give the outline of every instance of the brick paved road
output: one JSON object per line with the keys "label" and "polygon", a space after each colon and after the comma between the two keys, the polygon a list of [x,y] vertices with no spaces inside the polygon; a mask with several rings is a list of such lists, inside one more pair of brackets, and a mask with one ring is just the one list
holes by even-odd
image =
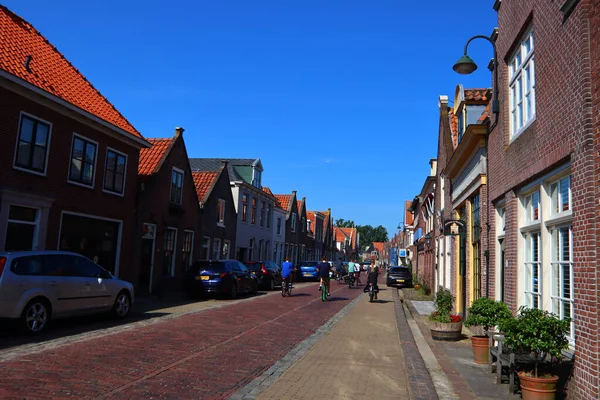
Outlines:
{"label": "brick paved road", "polygon": [[278,295],[263,296],[252,300],[168,319],[162,322],[70,344],[62,344],[58,347],[0,362],[0,399],[99,398],[109,397],[118,398],[224,398],[249,382],[274,363],[362,292],[332,283],[332,302],[322,303],[315,285],[306,286],[295,291],[293,297],[283,299]]}

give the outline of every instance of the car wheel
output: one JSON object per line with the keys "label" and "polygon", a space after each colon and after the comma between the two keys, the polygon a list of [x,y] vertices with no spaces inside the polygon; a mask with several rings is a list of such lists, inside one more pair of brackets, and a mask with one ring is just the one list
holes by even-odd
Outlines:
{"label": "car wheel", "polygon": [[269,282],[269,290],[272,291],[273,291],[275,287],[275,283],[273,278],[271,278]]}
{"label": "car wheel", "polygon": [[127,291],[121,291],[117,296],[112,311],[114,316],[118,318],[125,318],[129,314],[131,307],[131,297]]}
{"label": "car wheel", "polygon": [[21,316],[22,325],[29,333],[36,334],[42,332],[48,323],[51,315],[49,302],[41,297],[30,301],[25,307]]}
{"label": "car wheel", "polygon": [[231,286],[229,296],[232,300],[237,298],[238,292],[237,284],[233,283]]}

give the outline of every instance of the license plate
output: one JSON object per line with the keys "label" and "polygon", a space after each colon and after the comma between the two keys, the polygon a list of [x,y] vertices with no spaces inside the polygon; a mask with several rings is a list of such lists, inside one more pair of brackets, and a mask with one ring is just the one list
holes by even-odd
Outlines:
{"label": "license plate", "polygon": [[309,273],[303,273],[303,276],[310,276],[313,274]]}
{"label": "license plate", "polygon": [[398,279],[397,282],[402,283],[405,281],[403,280]]}
{"label": "license plate", "polygon": [[209,276],[196,276],[195,279],[198,280],[209,280]]}

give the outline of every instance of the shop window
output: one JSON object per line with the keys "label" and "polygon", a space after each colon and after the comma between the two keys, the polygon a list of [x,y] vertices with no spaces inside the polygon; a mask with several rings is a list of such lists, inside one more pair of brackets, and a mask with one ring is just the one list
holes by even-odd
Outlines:
{"label": "shop window", "polygon": [[177,168],[173,167],[172,172],[170,192],[170,202],[175,204],[182,205],[182,198],[183,176],[183,171]]}
{"label": "shop window", "polygon": [[177,228],[168,228],[165,230],[164,249],[164,261],[163,274],[169,276],[174,276],[175,262],[176,254],[175,254],[177,235]]}
{"label": "shop window", "polygon": [[74,134],[73,137],[71,152],[70,167],[68,180],[69,182],[91,187],[93,186],[94,180],[97,151],[97,143],[78,135]]}
{"label": "shop window", "polygon": [[41,121],[32,117],[22,114],[19,128],[14,165],[17,168],[45,175],[46,171],[47,160],[50,137],[51,128],[50,124]]}
{"label": "shop window", "polygon": [[124,189],[126,168],[127,156],[109,148],[107,150],[105,171],[104,176],[104,190],[110,192],[118,194],[124,194]]}
{"label": "shop window", "polygon": [[31,250],[35,248],[37,236],[38,224],[38,218],[39,210],[34,208],[24,207],[10,204],[5,245],[5,251],[18,251]]}

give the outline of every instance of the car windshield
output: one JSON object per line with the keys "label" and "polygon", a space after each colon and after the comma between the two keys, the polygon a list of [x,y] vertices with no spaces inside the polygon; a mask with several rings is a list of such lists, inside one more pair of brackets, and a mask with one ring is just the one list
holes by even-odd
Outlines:
{"label": "car windshield", "polygon": [[244,264],[248,270],[252,271],[256,271],[261,269],[262,268],[262,264],[261,263],[251,262],[253,263],[247,262],[249,263],[244,263]]}
{"label": "car windshield", "polygon": [[226,270],[226,264],[222,262],[197,262],[196,265],[197,270],[201,271],[218,272],[225,272]]}
{"label": "car windshield", "polygon": [[390,273],[399,273],[408,271],[408,268],[395,267],[390,269]]}

